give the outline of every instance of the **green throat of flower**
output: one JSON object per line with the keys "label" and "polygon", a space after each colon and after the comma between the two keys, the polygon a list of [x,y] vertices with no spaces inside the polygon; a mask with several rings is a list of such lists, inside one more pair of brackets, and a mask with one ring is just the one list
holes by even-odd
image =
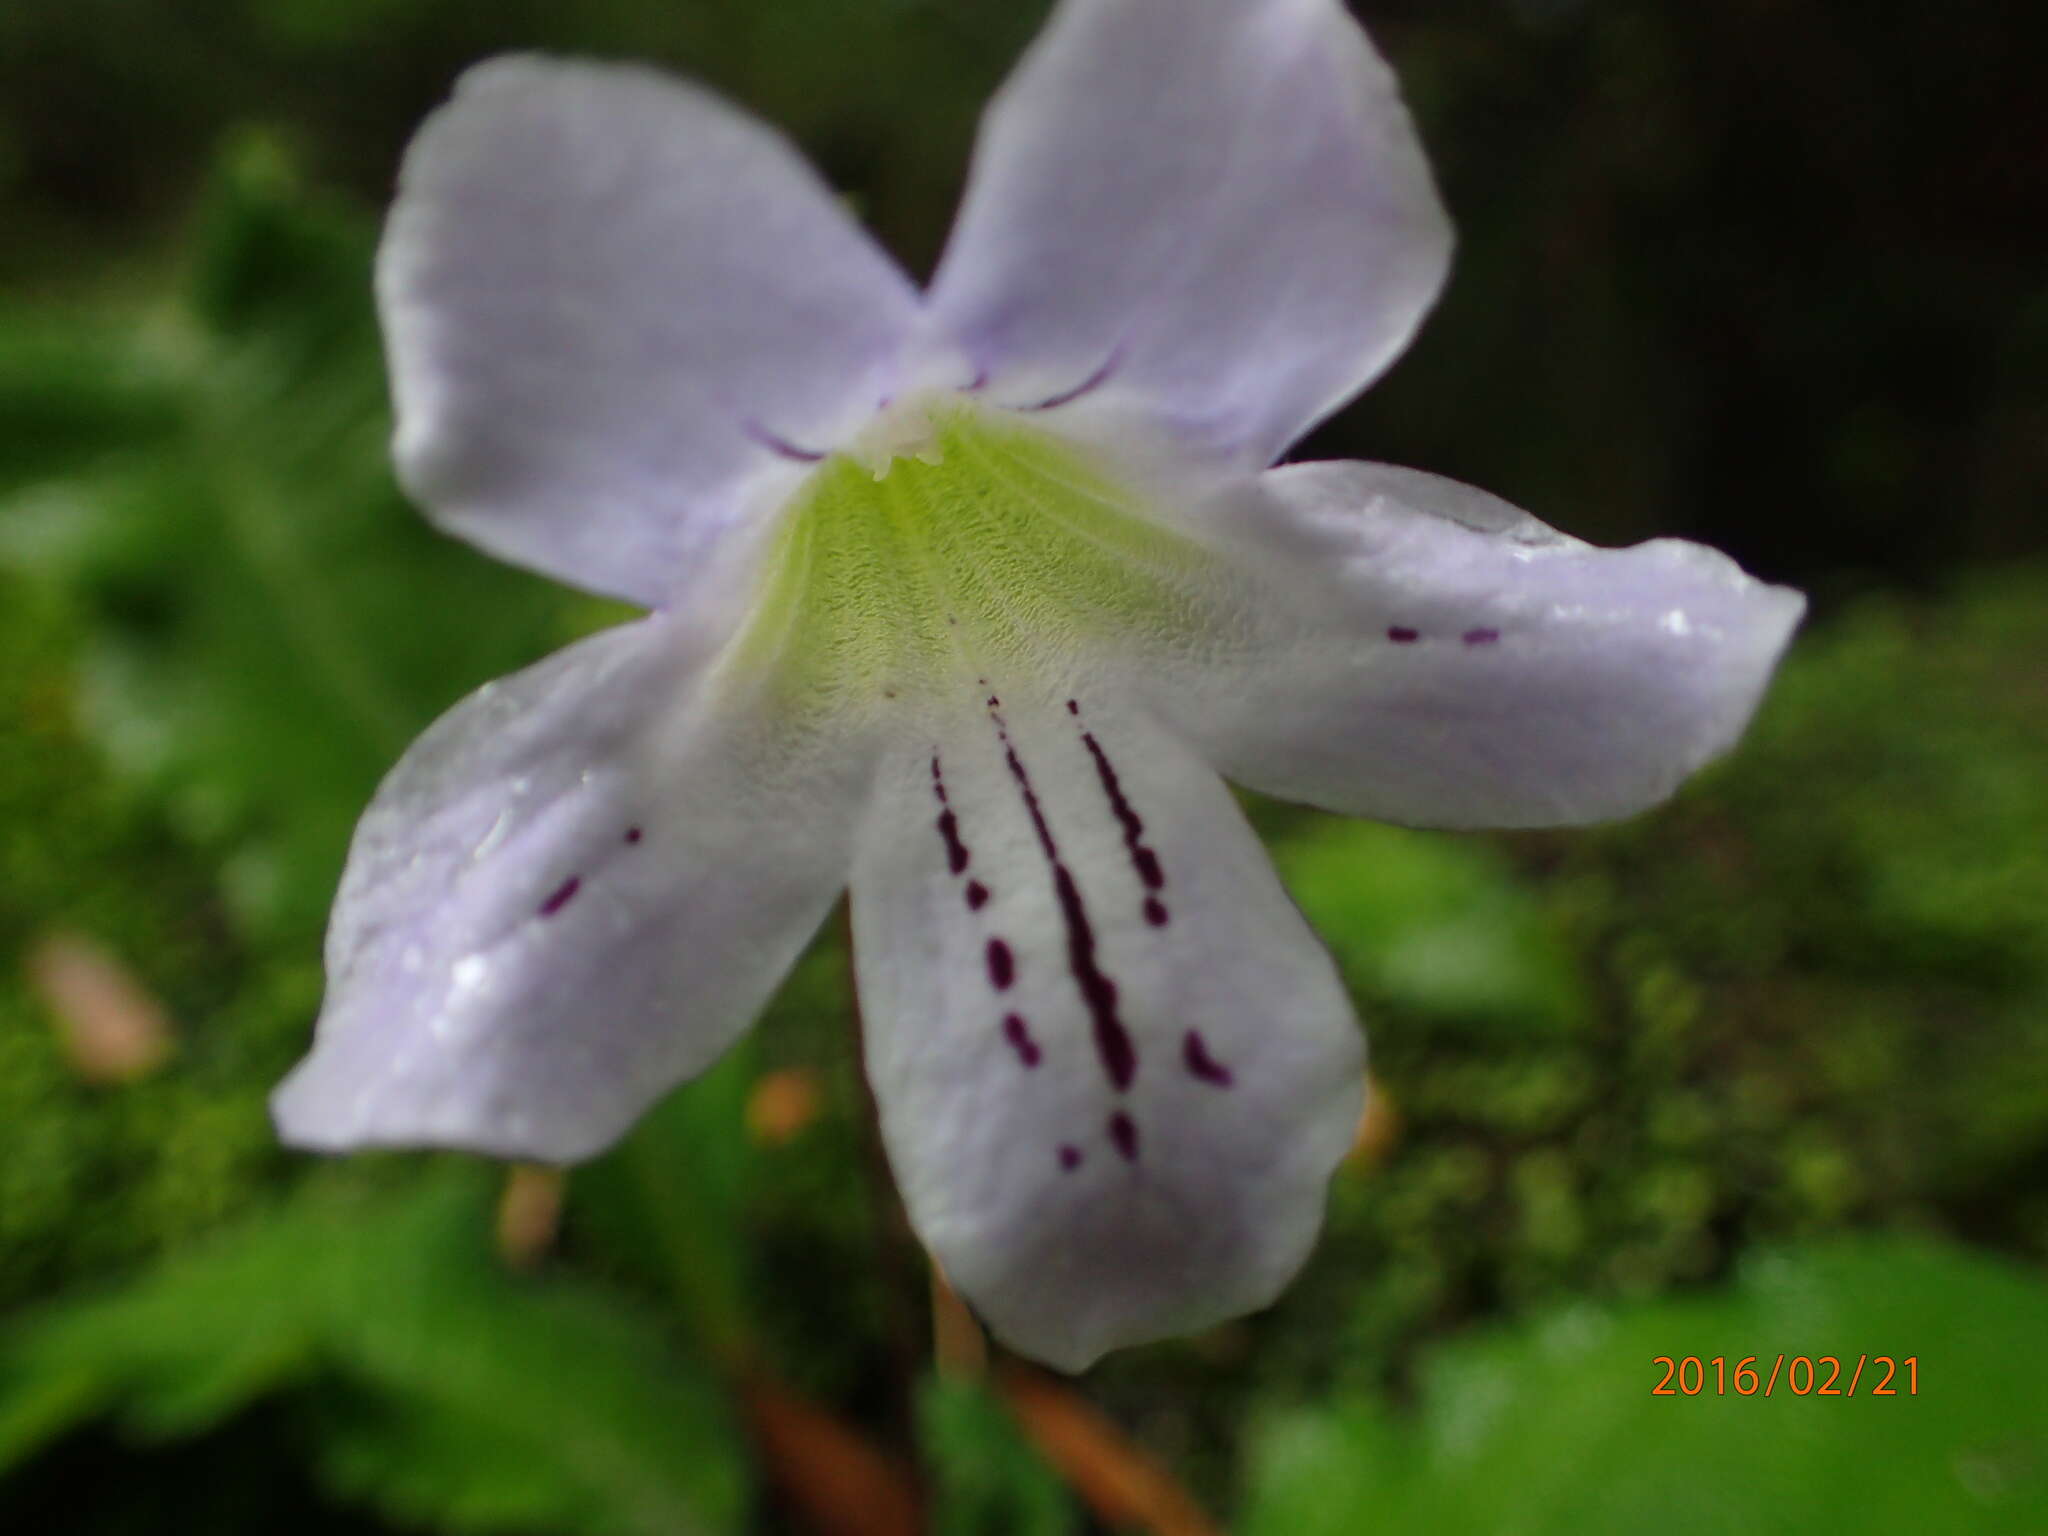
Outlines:
{"label": "green throat of flower", "polygon": [[1048,680],[1069,676],[1080,658],[1105,646],[1140,647],[1198,627],[1204,590],[1214,591],[1215,559],[1206,549],[1144,515],[1138,495],[1105,477],[1084,451],[1031,426],[959,402],[926,410],[918,431],[880,436],[880,452],[855,450],[827,457],[785,509],[761,576],[754,616],[734,658],[747,668],[767,667],[798,706],[847,707],[925,693],[958,677],[1027,669]]}

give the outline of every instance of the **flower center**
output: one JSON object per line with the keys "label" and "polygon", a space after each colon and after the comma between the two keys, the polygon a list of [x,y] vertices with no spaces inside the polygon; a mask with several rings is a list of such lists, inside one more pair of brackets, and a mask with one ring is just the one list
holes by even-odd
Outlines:
{"label": "flower center", "polygon": [[943,416],[960,409],[951,393],[925,392],[888,402],[844,451],[847,457],[871,471],[877,481],[884,479],[897,460],[915,460],[935,468],[943,463],[940,422]]}
{"label": "flower center", "polygon": [[732,655],[738,664],[766,667],[799,699],[835,708],[920,695],[966,671],[970,676],[1027,666],[1040,677],[1061,678],[1103,645],[1141,645],[1199,629],[1226,588],[1213,553],[1147,514],[1141,494],[1107,474],[1089,452],[1003,412],[982,408],[954,393],[912,396],[885,410],[850,447],[822,462],[786,506],[760,579],[753,614]]}

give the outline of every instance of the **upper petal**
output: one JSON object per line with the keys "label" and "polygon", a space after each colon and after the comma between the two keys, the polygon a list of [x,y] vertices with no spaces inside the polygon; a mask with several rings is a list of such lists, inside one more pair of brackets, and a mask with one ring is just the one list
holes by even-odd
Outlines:
{"label": "upper petal", "polygon": [[859,838],[852,913],[868,1064],[891,1161],[914,1226],[957,1287],[1008,1344],[1070,1371],[1108,1350],[1201,1327],[1268,1303],[1303,1261],[1320,1223],[1328,1177],[1350,1143],[1362,1096],[1363,1042],[1330,961],[1280,887],[1263,850],[1217,777],[1141,714],[1112,699],[1035,699],[1010,689],[968,698],[946,723],[907,728],[883,767],[878,798]]}
{"label": "upper petal", "polygon": [[286,1141],[324,1149],[432,1143],[563,1162],[599,1151],[669,1086],[705,1067],[754,1017],[844,885],[850,854],[849,820],[870,769],[854,743],[790,738],[759,694],[708,660],[711,643],[677,616],[659,616],[601,634],[469,697],[428,731],[387,778],[357,831],[328,935],[328,990],[312,1054],[279,1089],[273,1111]]}
{"label": "upper petal", "polygon": [[1228,777],[1267,793],[1383,820],[1442,826],[1539,826],[1627,816],[1658,801],[1741,735],[1805,607],[1800,593],[1754,580],[1718,551],[1671,538],[1606,550],[1566,537],[1487,493],[1421,472],[1358,462],[1285,466],[1199,510],[1207,535],[1231,546],[1259,602],[1227,647],[1210,646],[1201,665],[1162,664],[1149,673],[1155,703]]}
{"label": "upper petal", "polygon": [[783,495],[803,468],[783,450],[831,445],[864,420],[880,396],[919,305],[914,289],[782,138],[704,91],[640,68],[509,58],[473,68],[412,144],[379,257],[378,284],[398,420],[396,454],[402,478],[437,523],[499,556],[588,587],[652,605],[674,597],[721,530],[761,498]]}
{"label": "upper petal", "polygon": [[989,372],[992,396],[1013,403],[1054,397],[1095,380],[1104,401],[1121,398],[1248,467],[1259,467],[1378,375],[1402,349],[1443,283],[1452,239],[1394,77],[1337,0],[1066,0],[986,114],[963,208],[931,293],[935,316]]}

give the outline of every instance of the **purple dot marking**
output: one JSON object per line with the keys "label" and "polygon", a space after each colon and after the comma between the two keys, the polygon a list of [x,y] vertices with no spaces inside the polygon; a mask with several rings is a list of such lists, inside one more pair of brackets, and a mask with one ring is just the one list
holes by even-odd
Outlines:
{"label": "purple dot marking", "polygon": [[1071,1172],[1079,1167],[1083,1159],[1080,1149],[1071,1144],[1062,1144],[1057,1151],[1061,1169]]}
{"label": "purple dot marking", "polygon": [[625,830],[624,840],[628,845],[641,843],[644,835],[641,827],[633,826]]}
{"label": "purple dot marking", "polygon": [[1015,980],[1015,964],[1012,952],[1006,942],[1000,938],[991,938],[987,943],[985,954],[988,973],[992,984],[997,991],[1007,990]]}
{"label": "purple dot marking", "polygon": [[1042,1050],[1030,1034],[1026,1021],[1018,1013],[1008,1013],[1003,1020],[1003,1030],[1005,1038],[1017,1054],[1026,1069],[1038,1067],[1042,1059]]}
{"label": "purple dot marking", "polygon": [[1499,642],[1501,632],[1492,628],[1474,628],[1464,632],[1462,639],[1467,646],[1490,645]]}
{"label": "purple dot marking", "polygon": [[1142,910],[1146,921],[1152,927],[1162,927],[1167,925],[1170,919],[1169,909],[1156,897],[1147,896]]}
{"label": "purple dot marking", "polygon": [[1218,1062],[1211,1055],[1199,1031],[1190,1029],[1185,1033],[1183,1045],[1183,1062],[1190,1074],[1201,1081],[1220,1088],[1229,1088],[1235,1079],[1231,1070]]}
{"label": "purple dot marking", "polygon": [[1078,716],[1079,712],[1079,708],[1077,700],[1071,698],[1066,701],[1066,708],[1071,716]]}
{"label": "purple dot marking", "polygon": [[977,880],[969,880],[964,892],[966,904],[970,910],[978,911],[987,903],[990,894],[986,886]]}
{"label": "purple dot marking", "polygon": [[1386,629],[1386,636],[1389,641],[1398,644],[1412,644],[1419,640],[1419,632],[1413,628],[1402,626],[1393,626]]}
{"label": "purple dot marking", "polygon": [[581,886],[580,876],[571,876],[552,892],[539,907],[537,915],[543,918],[551,917],[560,911],[576,896]]}
{"label": "purple dot marking", "polygon": [[1108,1133],[1119,1154],[1127,1161],[1135,1162],[1138,1155],[1138,1133],[1136,1125],[1126,1112],[1118,1111],[1111,1116],[1108,1125]]}

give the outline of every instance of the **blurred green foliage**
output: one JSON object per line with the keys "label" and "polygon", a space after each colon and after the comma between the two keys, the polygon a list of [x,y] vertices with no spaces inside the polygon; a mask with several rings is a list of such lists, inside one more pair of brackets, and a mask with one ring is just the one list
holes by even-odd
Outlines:
{"label": "blurred green foliage", "polygon": [[969,1382],[931,1379],[922,1384],[917,1405],[918,1434],[930,1457],[934,1474],[930,1528],[934,1536],[1072,1536],[1080,1527],[1074,1502],[1019,1431],[1000,1401],[984,1387]]}
{"label": "blurred green foliage", "polygon": [[[274,145],[251,138],[230,151],[198,219],[195,256],[181,300],[147,313],[122,337],[89,333],[68,351],[33,333],[29,356],[0,369],[31,408],[5,438],[41,442],[61,409],[64,437],[83,449],[26,486],[0,548],[80,596],[94,616],[84,709],[125,772],[158,794],[181,829],[223,853],[226,892],[247,927],[300,941],[318,933],[357,809],[400,750],[462,687],[531,660],[585,628],[604,610],[438,539],[400,498],[383,456],[388,427],[368,276],[372,241],[366,222],[299,188]],[[40,361],[66,385],[54,404],[35,395],[32,369]],[[95,394],[81,382],[94,375],[111,381]]]}
{"label": "blurred green foliage", "polygon": [[1868,1241],[1798,1253],[1765,1253],[1745,1264],[1738,1285],[1717,1294],[1615,1309],[1569,1308],[1512,1331],[1493,1330],[1449,1346],[1430,1361],[1417,1414],[1399,1418],[1373,1397],[1356,1397],[1269,1421],[1255,1437],[1244,1536],[1337,1536],[1364,1528],[1480,1536],[1655,1530],[1678,1536],[1799,1536],[1820,1530],[2038,1532],[2048,1520],[2048,1405],[2036,1369],[2048,1342],[2048,1289],[2016,1267],[1913,1243]]}
{"label": "blurred green foliage", "polygon": [[[319,997],[317,956],[283,952],[257,967],[232,931],[205,855],[172,833],[155,802],[116,781],[77,729],[73,706],[85,629],[62,595],[16,577],[0,576],[0,872],[0,1116],[7,1148],[0,1158],[0,1309],[72,1279],[111,1271],[235,1214],[283,1165],[261,1105],[267,1082],[288,1065],[303,1044],[303,1021]],[[86,1087],[67,1067],[43,1006],[30,993],[18,963],[42,933],[61,926],[85,931],[142,962],[147,982],[176,1017],[191,1021],[173,1071],[118,1091]]]}
{"label": "blurred green foliage", "polygon": [[[1950,224],[1888,242],[1858,154],[1795,156],[1809,202],[1774,180],[1698,240],[1687,189],[1730,187],[1796,87],[1851,106],[1914,27],[1885,18],[1830,55],[1811,20],[1773,22],[1784,80],[1733,73],[1723,21],[1633,5],[1532,5],[1477,31],[1440,6],[1387,29],[1473,241],[1440,327],[1374,404],[1316,444],[1448,467],[1509,491],[1584,489],[1586,533],[1707,532],[1847,593],[1888,565],[1924,588],[1831,604],[1801,641],[1743,750],[1653,817],[1593,832],[1454,839],[1256,806],[1293,890],[1336,954],[1371,1031],[1381,1120],[1372,1148],[1337,1178],[1327,1240],[1281,1306],[1202,1338],[1113,1356],[1087,1388],[1209,1501],[1264,1530],[1352,1529],[1352,1513],[1434,1529],[1814,1528],[1884,1491],[1862,1529],[1958,1528],[1958,1498],[2039,1525],[2042,1390],[2022,1373],[2039,1286],[1959,1246],[2048,1261],[2048,569],[2020,562],[1918,570],[1924,553],[2010,549],[2048,392],[2048,307],[2020,307],[1973,163]],[[517,40],[682,61],[788,123],[914,262],[937,249],[973,109],[1036,20],[1032,9],[895,0],[887,20],[831,0],[650,6],[202,5],[186,17],[130,0],[0,11],[0,195],[23,288],[0,319],[0,956],[73,928],[122,954],[182,1028],[168,1068],[122,1088],[80,1083],[19,967],[0,979],[0,1526],[111,1532],[186,1507],[194,1529],[524,1532],[776,1528],[723,1390],[744,1371],[767,1371],[921,1464],[934,1530],[1067,1532],[1081,1517],[989,1394],[924,1372],[923,1273],[872,1139],[838,931],[823,936],[748,1043],[571,1183],[561,1249],[539,1276],[510,1278],[488,1257],[486,1177],[456,1160],[372,1159],[315,1172],[274,1148],[262,1099],[302,1046],[319,994],[318,933],[353,818],[412,733],[466,690],[618,615],[435,537],[394,491],[369,291],[370,211],[307,183],[293,134],[339,183],[376,188],[406,127],[470,54]],[[1924,1396],[1883,1406],[1650,1400],[1648,1355],[1760,1349],[1922,1352]],[[1867,241],[1766,272],[1774,210],[1821,223],[1838,202],[1864,210]],[[96,240],[84,207],[177,232],[176,255],[66,267]],[[748,1100],[771,1072],[813,1083],[815,1116],[775,1139],[749,1128]],[[231,138],[187,218],[178,177],[233,113],[294,126]],[[1923,516],[1941,470],[1968,491],[1954,517]],[[1447,402],[1476,393],[1502,425],[1479,435]],[[1896,173],[1922,187],[1939,166],[1917,147]],[[1668,270],[1637,259],[1659,241],[1686,253]],[[876,82],[916,79],[914,116]]]}
{"label": "blurred green foliage", "polygon": [[617,1297],[559,1277],[535,1285],[508,1278],[488,1247],[489,1178],[480,1167],[445,1169],[393,1194],[339,1196],[313,1190],[192,1252],[114,1296],[65,1303],[15,1325],[0,1356],[0,1473],[73,1425],[110,1411],[139,1436],[193,1435],[223,1422],[261,1396],[287,1392],[305,1400],[304,1442],[321,1479],[340,1496],[380,1506],[411,1525],[456,1532],[542,1530],[591,1536],[675,1536],[735,1528],[743,1502],[742,1471],[724,1405],[703,1372]]}
{"label": "blurred green foliage", "polygon": [[1495,845],[1367,822],[1319,820],[1301,835],[1279,840],[1275,859],[1291,893],[1317,921],[1352,989],[1450,1028],[1469,1027],[1480,1038],[1554,1034],[1582,1028],[1591,1002],[1564,937],[1536,896],[1515,879],[1511,859]]}

